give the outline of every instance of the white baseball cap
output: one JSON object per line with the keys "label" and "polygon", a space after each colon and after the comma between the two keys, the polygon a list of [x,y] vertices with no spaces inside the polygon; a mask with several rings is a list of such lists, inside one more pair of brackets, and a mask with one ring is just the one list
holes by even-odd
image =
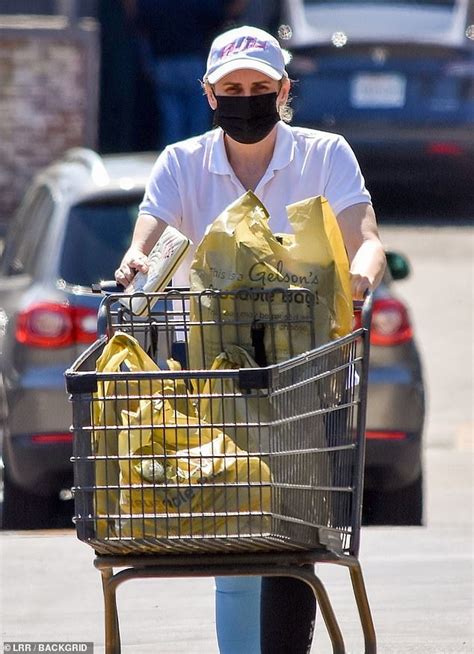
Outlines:
{"label": "white baseball cap", "polygon": [[241,69],[250,69],[258,71],[275,80],[279,80],[287,76],[285,69],[285,59],[283,51],[276,38],[263,30],[249,26],[231,29],[216,37],[211,46],[207,62],[207,69],[203,80],[213,84],[229,73]]}

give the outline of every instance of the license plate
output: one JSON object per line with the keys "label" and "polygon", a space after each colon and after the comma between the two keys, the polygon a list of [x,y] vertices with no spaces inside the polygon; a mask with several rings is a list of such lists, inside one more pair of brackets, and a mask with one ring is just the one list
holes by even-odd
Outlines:
{"label": "license plate", "polygon": [[399,108],[405,106],[406,88],[406,78],[402,75],[390,73],[378,73],[372,74],[369,73],[365,74],[358,74],[351,80],[350,95],[351,105],[357,108]]}

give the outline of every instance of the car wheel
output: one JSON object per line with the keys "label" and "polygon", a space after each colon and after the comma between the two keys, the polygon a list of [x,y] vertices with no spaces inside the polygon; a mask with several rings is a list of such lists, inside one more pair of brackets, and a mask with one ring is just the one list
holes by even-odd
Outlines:
{"label": "car wheel", "polygon": [[367,525],[415,526],[419,526],[423,524],[423,479],[422,474],[413,482],[407,486],[393,491],[377,491],[372,489],[364,492],[362,524]]}
{"label": "car wheel", "polygon": [[54,526],[56,514],[56,498],[49,496],[44,497],[29,492],[20,487],[10,478],[6,466],[4,472],[3,504],[2,511],[2,525],[3,529],[39,529]]}

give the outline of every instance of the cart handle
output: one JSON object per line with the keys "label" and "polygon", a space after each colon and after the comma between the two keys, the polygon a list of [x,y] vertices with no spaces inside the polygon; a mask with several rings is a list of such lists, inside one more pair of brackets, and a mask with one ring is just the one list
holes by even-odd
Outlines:
{"label": "cart handle", "polygon": [[108,295],[113,294],[120,293],[124,291],[124,286],[118,283],[114,280],[106,280],[98,283],[92,284],[91,289],[94,294],[99,294]]}
{"label": "cart handle", "polygon": [[361,327],[369,331],[370,331],[371,321],[372,315],[373,293],[372,291],[367,290],[364,295],[364,300],[354,300],[354,309],[361,311]]}
{"label": "cart handle", "polygon": [[91,288],[92,292],[96,294],[100,294],[104,296],[99,306],[97,317],[97,333],[98,337],[103,336],[107,334],[107,312],[105,302],[106,297],[112,294],[121,293],[124,291],[124,286],[118,283],[114,280],[106,280],[92,285]]}

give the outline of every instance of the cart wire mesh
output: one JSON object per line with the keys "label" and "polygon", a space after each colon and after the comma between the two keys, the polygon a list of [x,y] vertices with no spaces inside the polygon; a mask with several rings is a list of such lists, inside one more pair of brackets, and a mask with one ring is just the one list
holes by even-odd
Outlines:
{"label": "cart wire mesh", "polygon": [[[179,290],[149,295],[149,314],[139,317],[113,294],[104,300],[101,312],[107,335],[97,340],[66,372],[67,387],[73,405],[75,522],[78,537],[101,554],[212,553],[327,549],[340,555],[357,553],[360,524],[367,369],[368,330],[363,327],[329,344],[315,348],[313,295],[303,289],[290,290],[272,289],[271,293],[248,289],[243,291],[195,293]],[[131,335],[159,366],[156,370],[136,372],[123,363],[111,372],[96,372],[97,362],[114,333]],[[281,343],[288,349],[285,360],[281,360]]]}

